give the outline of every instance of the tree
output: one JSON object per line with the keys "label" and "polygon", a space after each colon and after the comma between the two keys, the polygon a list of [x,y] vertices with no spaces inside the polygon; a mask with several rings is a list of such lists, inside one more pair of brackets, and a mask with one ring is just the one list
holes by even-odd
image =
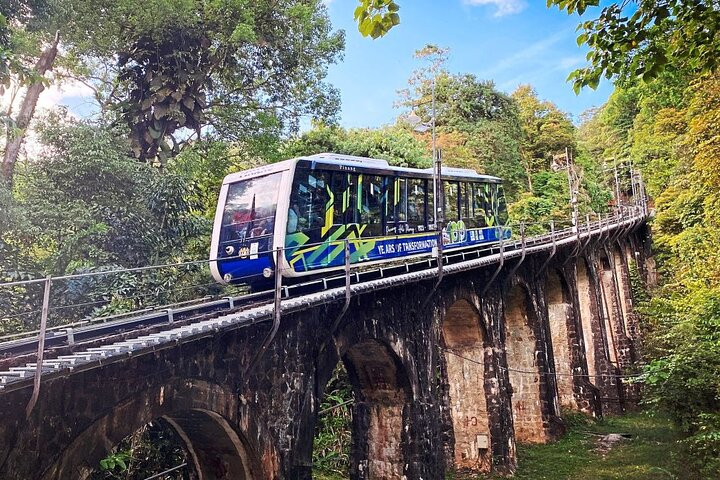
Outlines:
{"label": "tree", "polygon": [[178,153],[186,141],[207,132],[224,139],[243,140],[260,133],[280,134],[297,128],[300,117],[305,115],[332,120],[338,109],[339,101],[336,90],[323,82],[328,65],[337,59],[344,46],[343,32],[332,32],[325,8],[320,0],[270,0],[230,2],[217,0],[175,2],[171,0],[156,0],[150,3],[138,0],[112,0],[99,9],[96,3],[85,0],[68,0],[66,7],[68,45],[90,70],[99,61],[114,64],[116,68],[105,81],[94,82],[99,95],[130,128],[131,150],[139,160],[164,162]]}
{"label": "tree", "polygon": [[[7,111],[3,115],[3,123],[5,127],[5,142],[1,172],[4,183],[11,185],[18,156],[40,95],[47,84],[46,73],[52,69],[58,52],[59,34],[56,30],[48,39],[47,30],[52,11],[51,2],[44,0],[15,2],[3,2],[0,6],[0,95],[10,88]],[[15,100],[23,87],[27,87],[16,116],[13,111]]]}
{"label": "tree", "polygon": [[385,35],[391,29],[400,23],[400,18],[398,13],[400,6],[392,0],[359,0],[360,4],[354,11],[354,17],[358,25],[359,32],[365,37],[369,36],[374,39]]}
{"label": "tree", "polygon": [[329,152],[366,157],[386,159],[391,165],[420,168],[426,168],[431,166],[428,151],[423,143],[406,128],[399,126],[392,126],[375,129],[357,129],[345,130],[339,127],[316,124],[313,129],[305,133],[300,137],[286,143],[281,150],[283,158]]}
{"label": "tree", "polygon": [[[569,77],[577,93],[584,86],[595,88],[602,76],[624,80],[638,77],[646,81],[656,78],[670,62],[694,72],[712,72],[718,65],[718,52],[720,48],[720,6],[716,0],[698,0],[690,2],[682,0],[633,0],[613,3],[604,7],[596,19],[584,21],[581,26],[584,31],[577,38],[578,44],[586,44],[591,50],[588,56],[590,65],[572,72]],[[554,5],[570,14],[577,12],[581,16],[589,6],[598,6],[599,0],[548,0],[548,6]]]}
{"label": "tree", "polygon": [[572,151],[576,150],[575,133],[575,128],[569,118],[551,102],[538,99],[536,92],[528,85],[519,86],[512,96],[518,106],[520,121],[523,131],[522,150],[523,160],[528,181],[528,189],[533,190],[532,175],[549,167],[554,154],[561,153],[568,149]]}
{"label": "tree", "polygon": [[[402,92],[400,105],[411,108],[427,126],[432,122],[432,89],[435,82],[435,121],[437,128],[437,145],[441,148],[449,148],[442,157],[445,165],[463,167],[503,178],[509,198],[514,199],[523,188],[524,169],[521,164],[520,145],[522,134],[517,106],[513,99],[497,90],[491,81],[483,81],[470,74],[452,75],[440,68],[435,75],[429,75],[422,69],[412,75],[409,82],[410,88]],[[431,130],[421,135],[429,147],[431,143]]]}

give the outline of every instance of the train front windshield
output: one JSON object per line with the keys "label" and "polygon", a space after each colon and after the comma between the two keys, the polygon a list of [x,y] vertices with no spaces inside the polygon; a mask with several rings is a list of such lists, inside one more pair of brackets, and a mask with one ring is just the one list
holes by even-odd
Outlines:
{"label": "train front windshield", "polygon": [[229,185],[223,213],[218,256],[222,258],[234,257],[239,263],[222,264],[223,275],[230,274],[232,279],[241,281],[245,276],[258,271],[258,265],[251,265],[245,260],[254,260],[270,266],[270,253],[273,247],[273,235],[277,203],[282,172],[269,175],[240,181]]}

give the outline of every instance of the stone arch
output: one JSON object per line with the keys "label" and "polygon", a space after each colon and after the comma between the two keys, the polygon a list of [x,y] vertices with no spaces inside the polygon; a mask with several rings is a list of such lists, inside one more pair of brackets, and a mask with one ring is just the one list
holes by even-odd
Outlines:
{"label": "stone arch", "polygon": [[574,394],[573,378],[572,345],[573,341],[570,334],[569,323],[573,321],[574,316],[570,291],[564,276],[554,268],[547,271],[546,293],[547,299],[548,317],[556,376],[559,403],[562,408],[576,410],[577,404]]}
{"label": "stone arch", "polygon": [[232,419],[237,409],[234,393],[226,388],[200,380],[185,380],[147,389],[118,405],[83,431],[65,448],[57,462],[44,473],[43,479],[86,479],[110,450],[122,440],[151,421],[161,418],[169,424],[183,441],[183,445],[194,468],[205,479],[235,479],[248,480],[262,477],[257,456],[242,433],[233,427]]}
{"label": "stone arch", "polygon": [[508,294],[505,304],[505,346],[509,377],[513,392],[512,399],[513,420],[516,440],[520,442],[543,442],[547,439],[544,427],[541,396],[541,381],[537,358],[537,340],[530,322],[529,293],[522,285],[514,285]]}
{"label": "stone arch", "polygon": [[442,322],[442,341],[449,393],[450,413],[452,424],[454,444],[452,446],[454,468],[462,471],[485,472],[490,471],[492,464],[492,443],[487,407],[488,403],[485,384],[490,352],[486,353],[487,334],[483,326],[480,312],[467,300],[462,299],[455,301],[446,312]]}
{"label": "stone arch", "polygon": [[383,479],[400,479],[404,477],[404,433],[406,429],[406,407],[412,398],[410,384],[405,368],[397,354],[387,344],[374,339],[362,341],[353,345],[344,352],[342,359],[353,387],[355,401],[353,405],[353,426],[351,454],[351,478]]}

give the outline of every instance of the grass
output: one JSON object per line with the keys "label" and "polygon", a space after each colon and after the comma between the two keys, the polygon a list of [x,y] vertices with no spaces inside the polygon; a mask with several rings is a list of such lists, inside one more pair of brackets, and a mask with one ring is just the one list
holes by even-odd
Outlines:
{"label": "grass", "polygon": [[[519,469],[514,479],[522,480],[526,479],[539,480],[545,479],[560,480],[664,480],[697,478],[683,472],[683,467],[673,454],[679,434],[668,419],[643,413],[630,413],[624,416],[608,417],[599,423],[580,416],[569,416],[568,421],[568,434],[555,443],[542,445],[518,446]],[[597,449],[598,434],[603,435],[610,433],[628,433],[633,439],[615,444],[604,456]]]}
{"label": "grass", "polygon": [[[601,421],[595,421],[581,415],[573,414],[567,415],[568,433],[557,442],[543,445],[518,445],[519,468],[512,480],[693,480],[701,478],[687,471],[676,454],[676,442],[681,438],[679,433],[667,418],[634,411],[623,416],[610,416]],[[615,444],[604,456],[597,450],[597,440],[608,433],[620,433],[632,435],[632,439]],[[339,480],[344,476],[314,472],[314,478],[321,480]],[[495,480],[507,477],[491,476]],[[448,478],[461,478],[449,474]],[[474,477],[481,480],[489,477]]]}

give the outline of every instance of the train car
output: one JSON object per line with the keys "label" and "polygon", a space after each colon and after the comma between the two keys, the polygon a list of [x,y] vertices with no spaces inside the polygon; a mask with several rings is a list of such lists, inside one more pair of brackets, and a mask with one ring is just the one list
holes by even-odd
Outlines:
{"label": "train car", "polygon": [[[295,278],[321,274],[345,267],[345,239],[349,242],[351,264],[384,262],[400,258],[431,255],[436,248],[440,236],[436,226],[432,169],[415,169],[390,166],[385,160],[326,153],[289,160],[229,175],[225,178],[220,192],[213,230],[210,265],[213,276],[218,282],[258,284],[275,275],[274,249],[283,247],[281,270],[284,277]],[[443,167],[442,172],[444,204],[443,250],[448,251],[499,241],[500,235],[509,238],[510,230],[498,228],[508,220],[500,178],[477,174],[474,170]]]}

